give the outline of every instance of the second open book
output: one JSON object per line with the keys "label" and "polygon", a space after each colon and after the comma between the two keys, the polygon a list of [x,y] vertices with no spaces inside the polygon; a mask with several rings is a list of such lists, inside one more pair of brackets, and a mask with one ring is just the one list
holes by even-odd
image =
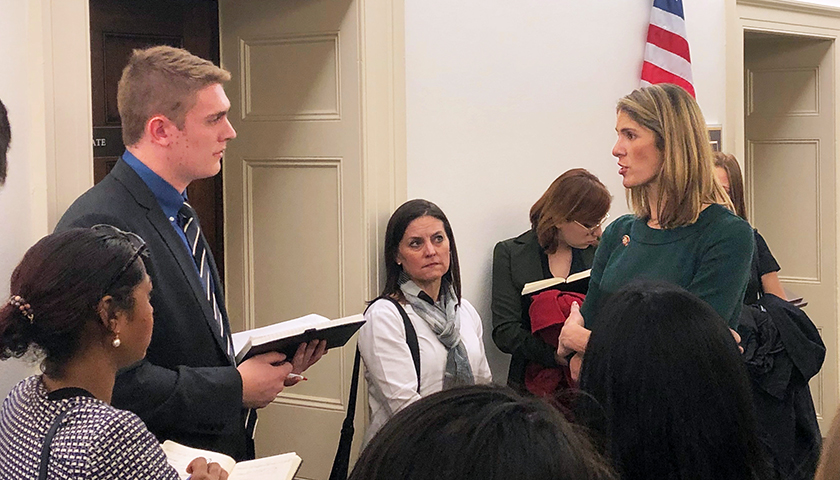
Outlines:
{"label": "second open book", "polygon": [[198,457],[204,457],[208,463],[216,462],[229,473],[228,480],[292,480],[301,463],[301,458],[293,452],[252,460],[237,462],[229,456],[216,452],[198,449],[186,446],[167,439],[161,446],[170,465],[174,467],[182,479],[187,479],[190,475],[186,472],[186,468],[192,460]]}
{"label": "second open book", "polygon": [[527,283],[524,286],[521,295],[528,295],[550,289],[573,292],[584,294],[587,292],[589,283],[591,268],[569,276],[565,278],[559,277],[555,277]]}
{"label": "second open book", "polygon": [[328,349],[343,346],[361,326],[365,321],[363,315],[359,314],[334,320],[315,314],[310,314],[296,319],[284,321],[271,325],[233,334],[232,338],[237,364],[252,356],[271,351],[276,351],[286,354],[287,358],[291,360],[300,344],[316,340],[326,340]]}

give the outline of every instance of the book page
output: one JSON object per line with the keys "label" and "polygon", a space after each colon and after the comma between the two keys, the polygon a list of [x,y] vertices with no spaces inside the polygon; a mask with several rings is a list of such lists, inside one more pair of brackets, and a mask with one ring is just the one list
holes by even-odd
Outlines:
{"label": "book page", "polygon": [[[335,320],[331,320],[316,314],[311,314],[304,317],[279,324],[270,326],[271,327],[280,326],[285,327],[267,330],[269,327],[264,327],[260,329],[252,330],[250,335],[251,345],[260,345],[266,342],[299,334],[307,330],[312,329],[322,330],[346,324],[364,321],[364,316],[361,314],[354,315]],[[254,334],[258,330],[265,333]],[[296,322],[291,326],[292,322]],[[309,321],[304,322],[305,319]]]}
{"label": "book page", "polygon": [[295,452],[291,452],[264,458],[241,462],[236,465],[229,476],[229,480],[292,480],[301,463],[301,459]]}
{"label": "book page", "polygon": [[214,462],[219,463],[221,467],[229,473],[233,470],[236,464],[233,458],[221,453],[198,449],[186,446],[170,440],[166,440],[161,446],[167,458],[168,463],[175,468],[181,479],[186,479],[190,476],[186,471],[187,466],[197,457],[204,457],[208,463]]}
{"label": "book page", "polygon": [[232,343],[234,352],[238,355],[243,349],[246,345],[250,347],[250,335],[251,331],[247,330],[242,332],[234,333],[231,336]]}
{"label": "book page", "polygon": [[572,283],[580,279],[582,279],[590,276],[591,270],[592,269],[589,269],[582,271],[572,275],[568,276],[566,280],[567,283]]}
{"label": "book page", "polygon": [[565,278],[556,277],[527,283],[523,287],[521,295],[525,295],[542,289],[551,286],[561,283],[565,283]]}
{"label": "book page", "polygon": [[327,318],[317,314],[309,314],[298,318],[247,331],[254,344],[260,343],[259,340],[266,338],[274,339],[289,336],[300,333],[311,328],[317,328],[330,322],[331,321]]}
{"label": "book page", "polygon": [[522,290],[521,295],[525,295],[531,293],[556,285],[563,283],[571,283],[589,277],[592,269],[588,269],[577,273],[566,278],[558,277],[551,278],[530,282],[524,285]]}

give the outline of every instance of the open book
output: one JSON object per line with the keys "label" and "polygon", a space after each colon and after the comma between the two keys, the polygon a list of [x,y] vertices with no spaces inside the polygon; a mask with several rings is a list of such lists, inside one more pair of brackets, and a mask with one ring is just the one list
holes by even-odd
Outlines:
{"label": "open book", "polygon": [[315,340],[326,340],[328,349],[342,347],[365,322],[363,315],[359,314],[334,320],[315,314],[310,314],[296,319],[281,322],[271,325],[233,334],[232,338],[237,364],[252,356],[271,351],[276,351],[286,354],[287,358],[291,360],[300,344]]}
{"label": "open book", "polygon": [[186,446],[167,439],[161,446],[167,457],[168,463],[174,467],[182,479],[187,479],[190,475],[185,471],[190,462],[197,457],[204,457],[208,463],[216,462],[229,473],[228,480],[292,480],[298,469],[302,460],[297,454],[293,452],[252,460],[237,463],[234,459],[221,453],[198,449]]}
{"label": "open book", "polygon": [[589,283],[591,268],[569,276],[566,278],[557,277],[531,282],[524,285],[521,295],[527,295],[545,290],[551,289],[586,294]]}

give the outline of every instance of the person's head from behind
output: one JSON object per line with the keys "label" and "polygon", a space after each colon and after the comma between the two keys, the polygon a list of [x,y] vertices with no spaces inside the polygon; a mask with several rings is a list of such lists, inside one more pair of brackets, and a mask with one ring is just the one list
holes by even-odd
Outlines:
{"label": "person's head from behind", "polygon": [[718,181],[728,195],[733,205],[735,213],[742,218],[747,220],[743,179],[741,170],[737,160],[733,155],[715,151],[714,156],[715,173]]}
{"label": "person's head from behind", "polygon": [[617,158],[629,202],[636,215],[641,218],[651,217],[650,205],[655,205],[660,226],[667,228],[689,225],[696,221],[704,205],[714,203],[730,205],[725,193],[714,179],[712,150],[703,114],[693,97],[682,88],[672,84],[658,84],[638,89],[618,101],[617,108],[616,130],[618,138],[612,152]]}
{"label": "person's head from behind", "polygon": [[0,100],[0,187],[5,183],[7,171],[7,155],[11,141],[11,129],[7,110],[4,104]]}
{"label": "person's head from behind", "polygon": [[530,218],[532,229],[536,232],[539,243],[548,254],[554,253],[560,245],[564,244],[574,248],[585,248],[596,243],[601,234],[601,225],[606,218],[611,204],[611,196],[608,190],[597,177],[586,170],[578,168],[567,171],[554,180],[537,202],[531,207]]}
{"label": "person's head from behind", "polygon": [[[401,297],[400,278],[403,273],[425,291],[430,288],[439,288],[443,278],[453,286],[457,300],[461,298],[460,272],[457,251],[451,226],[446,216],[438,206],[428,200],[414,199],[404,203],[393,213],[388,223],[385,234],[384,259],[386,270],[386,281],[382,294]],[[436,300],[438,291],[432,293],[426,292]]]}
{"label": "person's head from behind", "polygon": [[212,176],[219,172],[221,158],[227,142],[237,135],[227,119],[230,103],[221,85],[230,79],[230,73],[182,49],[165,46],[156,46],[145,49],[134,50],[118,84],[118,106],[122,123],[123,142],[130,149],[141,149],[153,147],[165,161],[160,161],[147,154],[141,160],[154,163],[151,167],[177,188],[194,180]]}
{"label": "person's head from behind", "polygon": [[445,390],[419,400],[398,413],[379,431],[362,453],[348,480],[505,480],[519,478],[534,480],[612,479],[613,475],[585,437],[577,432],[558,411],[539,399],[521,397],[508,388],[488,385],[476,385]]}
{"label": "person's head from behind", "polygon": [[73,229],[46,236],[29,249],[11,276],[9,300],[0,307],[0,359],[20,357],[33,350],[43,357],[42,370],[51,378],[63,378],[67,364],[96,349],[105,351],[115,367],[123,367],[142,359],[150,341],[153,321],[150,300],[151,284],[141,257],[146,249],[140,238],[108,226],[99,226],[89,229]]}
{"label": "person's head from behind", "polygon": [[581,391],[577,413],[584,422],[602,435],[601,439],[624,480],[662,478],[723,479],[750,479],[763,469],[757,437],[749,381],[736,344],[724,320],[706,303],[679,287],[662,283],[640,282],[631,284],[615,293],[604,306],[599,329],[592,332],[584,358],[581,375]]}

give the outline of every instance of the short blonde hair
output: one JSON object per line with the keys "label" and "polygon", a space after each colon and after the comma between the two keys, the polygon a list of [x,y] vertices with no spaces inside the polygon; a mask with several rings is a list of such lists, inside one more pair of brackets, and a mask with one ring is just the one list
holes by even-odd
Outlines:
{"label": "short blonde hair", "polygon": [[147,120],[156,115],[163,115],[174,123],[179,129],[183,129],[186,113],[194,106],[197,92],[207,86],[227,82],[231,77],[230,73],[209,61],[196,56],[183,49],[166,46],[156,46],[145,49],[135,49],[122,73],[118,86],[118,107],[122,123],[123,143],[128,146],[133,145],[142,140]]}
{"label": "short blonde hair", "polygon": [[[661,228],[668,229],[689,225],[696,222],[704,204],[721,204],[733,211],[731,202],[715,177],[713,154],[704,117],[694,98],[679,86],[671,84],[658,84],[638,89],[621,99],[617,105],[617,112],[623,112],[639,125],[652,131],[655,135],[655,145],[664,159],[658,175],[659,189],[656,200],[658,207],[658,221]],[[628,203],[638,218],[647,218],[651,217],[649,191],[647,184],[627,189]]]}

